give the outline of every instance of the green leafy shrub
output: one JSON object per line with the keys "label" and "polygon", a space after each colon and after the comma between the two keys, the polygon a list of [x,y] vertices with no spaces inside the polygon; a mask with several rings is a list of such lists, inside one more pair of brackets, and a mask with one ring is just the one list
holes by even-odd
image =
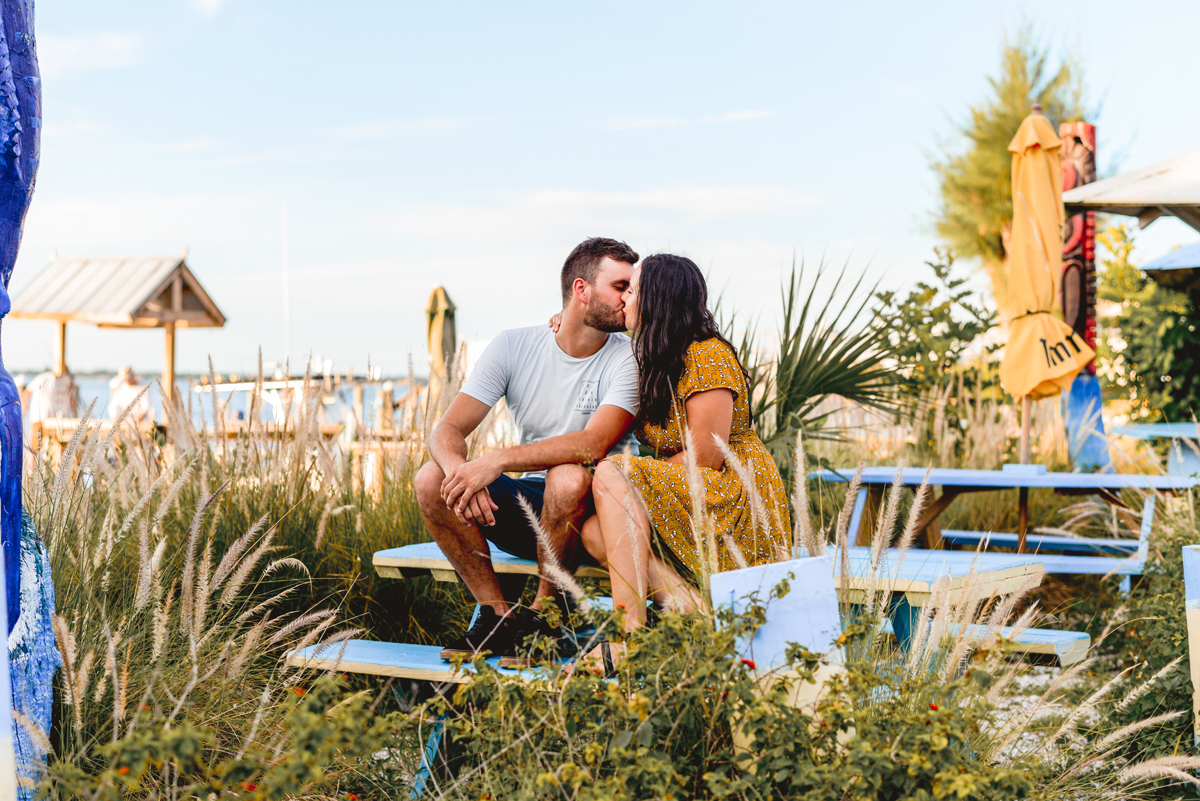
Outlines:
{"label": "green leafy shrub", "polygon": [[344,698],[340,682],[333,676],[322,676],[307,691],[300,688],[262,699],[256,724],[265,716],[279,719],[279,726],[264,730],[255,724],[243,737],[237,754],[214,760],[211,748],[218,735],[214,730],[186,721],[175,723],[158,707],[146,706],[126,735],[98,749],[98,762],[86,768],[74,763],[53,762],[43,787],[50,798],[85,798],[94,801],[114,801],[132,796],[178,798],[235,797],[245,799],[277,801],[336,787],[338,777],[375,750],[398,725],[398,714],[373,716],[370,696],[363,691]]}
{"label": "green leafy shrub", "polygon": [[[772,683],[756,677],[754,665],[738,658],[734,641],[762,620],[761,606],[739,618],[723,613],[718,628],[704,615],[665,615],[656,627],[635,632],[618,678],[610,680],[581,669],[568,679],[549,669],[532,681],[500,676],[479,662],[480,674],[451,694],[433,699],[424,712],[424,722],[445,718],[456,775],[436,777],[429,788],[434,797],[448,799],[643,799],[843,798],[847,799],[1028,797],[1038,785],[1021,767],[993,764],[985,757],[986,723],[993,706],[983,691],[993,679],[986,671],[972,669],[948,682],[931,681],[932,675],[907,676],[866,655],[873,652],[867,626],[856,626],[844,646],[851,656],[811,709],[800,710],[787,701],[795,683],[813,683],[830,672],[822,657],[793,648],[787,677]],[[734,730],[740,731],[744,748],[735,746]]]}

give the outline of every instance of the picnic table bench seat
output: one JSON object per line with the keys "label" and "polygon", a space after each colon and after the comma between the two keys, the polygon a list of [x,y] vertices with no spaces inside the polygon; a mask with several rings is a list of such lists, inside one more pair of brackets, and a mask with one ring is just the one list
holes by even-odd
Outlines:
{"label": "picnic table bench seat", "polygon": [[[1001,627],[998,632],[1002,637],[1012,640],[1018,646],[1017,651],[1024,654],[1041,654],[1055,657],[1061,666],[1065,668],[1082,661],[1091,647],[1090,635],[1084,632],[1029,628],[1023,630],[1013,639],[1013,627]],[[974,624],[968,628],[972,636],[982,636],[986,631],[986,625]],[[892,621],[884,618],[880,627],[883,632],[893,634]],[[957,633],[959,624],[950,624],[948,627],[952,633]]]}
{"label": "picnic table bench seat", "polygon": [[[1115,556],[1127,556],[1137,552],[1141,541],[1129,539],[1069,537],[1058,535],[1028,535],[1025,542],[1030,553],[1040,554],[1044,551],[1060,551],[1079,554],[1103,554]],[[942,529],[942,540],[948,545],[972,548],[994,546],[1016,549],[1018,543],[1018,535],[1014,533],[996,532],[984,532],[950,529]]]}
{"label": "picnic table bench seat", "polygon": [[[949,565],[959,580],[977,565],[982,570],[1000,569],[996,573],[1007,577],[999,584],[1008,591],[1013,591],[1029,577],[1041,573],[1040,562],[1049,557],[994,553],[975,554],[966,552],[909,550],[903,559],[892,549],[884,556],[884,571],[891,564],[903,561],[910,569],[928,567],[930,575],[927,582],[896,582],[896,591],[915,600],[930,593],[932,580]],[[437,580],[457,581],[457,575],[436,543],[420,543],[376,552],[373,557],[373,564],[378,574],[384,577],[409,578],[429,573]],[[1074,643],[1075,652],[1063,644],[1062,653],[1075,654],[1081,643],[1084,653],[1090,645],[1090,638],[1084,633],[1028,629],[1017,636],[1015,642],[1019,651],[1030,653],[1061,653],[1046,644],[1056,634],[1063,634],[1062,641]],[[491,555],[496,573],[503,575],[537,575],[537,562],[510,555],[492,546]],[[607,573],[600,566],[584,564],[575,572],[578,577],[607,578]],[[862,579],[851,575],[847,587],[854,593]],[[851,555],[862,560],[867,549],[851,548]]]}
{"label": "picnic table bench seat", "polygon": [[[475,672],[474,665],[465,661],[460,670],[440,657],[441,645],[423,645],[352,639],[329,646],[314,645],[289,653],[285,663],[290,667],[303,668],[444,683],[467,683]],[[534,675],[532,671],[500,668],[497,657],[487,660],[500,674],[516,676],[524,674]]]}

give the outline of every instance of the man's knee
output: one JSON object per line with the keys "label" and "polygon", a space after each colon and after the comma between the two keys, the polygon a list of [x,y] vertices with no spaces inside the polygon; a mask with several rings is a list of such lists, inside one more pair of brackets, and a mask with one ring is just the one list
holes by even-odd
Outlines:
{"label": "man's knee", "polygon": [[583,503],[586,499],[591,490],[592,478],[591,473],[580,465],[570,464],[552,467],[547,471],[545,491],[546,502],[570,506]]}
{"label": "man's knee", "polygon": [[445,505],[441,496],[441,487],[445,474],[436,462],[430,461],[420,468],[414,480],[414,489],[417,497],[419,508],[428,513],[436,508],[435,504]]}
{"label": "man's knee", "polygon": [[596,466],[592,489],[593,493],[598,496],[612,493],[625,486],[626,480],[620,468],[613,461],[605,459]]}

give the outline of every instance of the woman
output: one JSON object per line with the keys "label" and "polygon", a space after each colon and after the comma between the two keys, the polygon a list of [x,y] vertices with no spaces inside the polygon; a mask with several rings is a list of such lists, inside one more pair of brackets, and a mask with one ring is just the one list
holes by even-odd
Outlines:
{"label": "woman", "polygon": [[[706,282],[696,263],[682,256],[660,254],[645,258],[624,296],[626,324],[634,336],[640,375],[640,412],[634,426],[637,437],[656,456],[613,456],[598,463],[592,485],[597,514],[585,522],[581,535],[587,551],[611,572],[614,604],[625,609],[624,628],[629,632],[645,624],[647,597],[661,605],[689,611],[699,606],[696,577],[705,566],[716,572],[786,559],[790,540],[790,521],[785,488],[773,459],[751,427],[749,381],[732,345],[722,336],[709,309]],[[713,529],[717,566],[711,566],[707,534],[697,543],[685,459],[686,432],[690,435],[692,460],[704,487],[698,489]],[[754,487],[748,488],[724,455],[722,445],[739,460]],[[761,500],[761,506],[753,509],[752,492]]]}

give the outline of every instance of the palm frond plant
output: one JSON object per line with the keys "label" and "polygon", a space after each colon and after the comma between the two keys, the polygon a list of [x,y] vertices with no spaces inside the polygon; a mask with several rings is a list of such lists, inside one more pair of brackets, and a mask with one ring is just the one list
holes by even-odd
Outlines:
{"label": "palm frond plant", "polygon": [[826,424],[832,411],[817,408],[832,396],[891,415],[900,410],[898,390],[907,380],[888,365],[894,352],[888,329],[870,306],[875,287],[863,293],[864,275],[849,283],[846,264],[829,286],[826,263],[820,262],[811,285],[805,290],[805,264],[794,265],[781,290],[782,315],[777,348],[765,350],[756,323],[751,323],[738,339],[739,356],[748,373],[752,389],[751,422],[781,469],[786,472],[797,433],[802,431],[808,440],[841,439],[842,431]]}

